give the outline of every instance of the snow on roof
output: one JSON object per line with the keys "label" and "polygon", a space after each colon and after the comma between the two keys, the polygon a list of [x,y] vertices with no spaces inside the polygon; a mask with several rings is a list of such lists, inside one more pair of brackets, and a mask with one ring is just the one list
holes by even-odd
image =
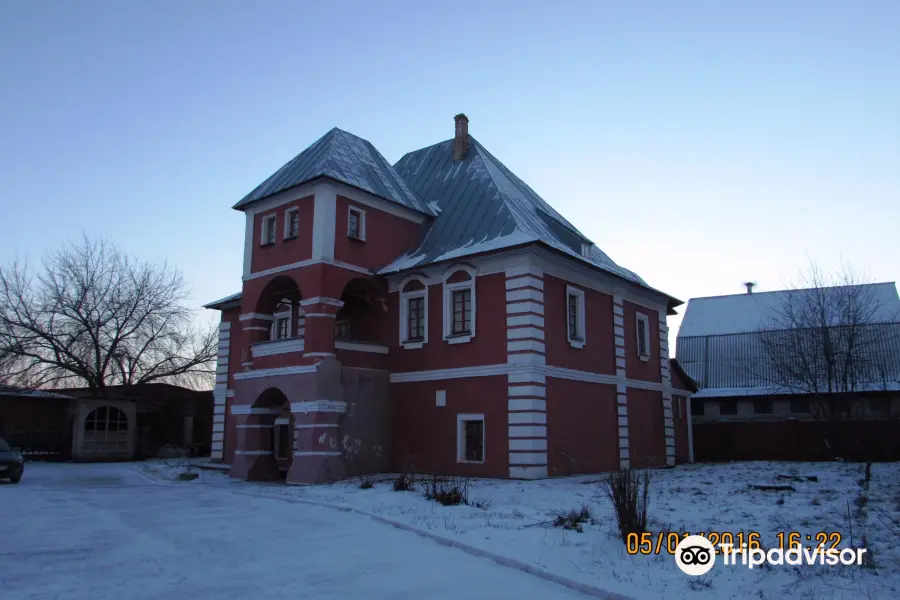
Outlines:
{"label": "snow on roof", "polygon": [[241,209],[250,204],[290,188],[320,177],[327,177],[362,190],[411,210],[431,216],[436,214],[432,207],[418,199],[390,164],[370,142],[338,128],[334,128],[282,167],[240,201],[232,208]]}
{"label": "snow on roof", "polygon": [[13,396],[22,397],[45,398],[70,399],[70,396],[68,396],[44,390],[38,389],[33,390],[0,384],[0,396]]}
{"label": "snow on roof", "polygon": [[[678,338],[746,333],[768,329],[777,329],[777,316],[788,300],[796,300],[804,295],[812,294],[817,288],[809,289],[746,293],[735,295],[695,298],[689,300],[678,334]],[[887,283],[863,284],[877,309],[871,323],[892,323],[900,321],[900,302],[895,283]],[[840,287],[817,289],[834,290],[836,294]]]}
{"label": "snow on roof", "polygon": [[[709,388],[701,388],[691,396],[696,399],[713,398],[744,397],[788,395],[801,395],[807,393],[800,390],[793,390],[787,387],[770,385],[768,386]],[[856,390],[860,392],[900,391],[900,381],[887,381],[885,382],[864,382],[856,385]]]}
{"label": "snow on roof", "polygon": [[209,303],[203,306],[203,308],[212,309],[220,309],[223,305],[239,300],[242,296],[242,292],[239,292]]}

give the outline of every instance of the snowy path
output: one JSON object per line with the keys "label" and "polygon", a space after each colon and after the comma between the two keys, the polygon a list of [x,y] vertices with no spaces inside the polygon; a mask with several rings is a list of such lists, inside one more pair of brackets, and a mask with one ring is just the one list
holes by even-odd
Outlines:
{"label": "snowy path", "polygon": [[426,540],[359,515],[231,492],[227,486],[160,485],[143,479],[128,465],[29,464],[20,485],[0,485],[0,596],[5,600],[44,599],[187,599],[191,600],[253,598],[276,600],[281,598],[454,600],[467,599],[584,599],[575,591]]}

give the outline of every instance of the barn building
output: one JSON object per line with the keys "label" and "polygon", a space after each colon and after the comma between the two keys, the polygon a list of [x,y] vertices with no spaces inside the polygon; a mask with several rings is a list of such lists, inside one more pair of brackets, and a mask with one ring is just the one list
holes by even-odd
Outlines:
{"label": "barn building", "polygon": [[688,386],[673,380],[669,359],[666,317],[681,303],[617,264],[470,135],[466,115],[456,115],[454,138],[406,154],[393,167],[369,142],[335,127],[281,168],[233,207],[246,215],[242,291],[205,306],[221,311],[212,458],[228,464],[233,477],[312,484],[362,472],[400,471],[465,476],[529,479],[639,467],[660,467],[690,460]]}
{"label": "barn building", "polygon": [[894,282],[753,293],[751,283],[744,294],[689,299],[677,338],[677,361],[698,388],[691,398],[694,443],[697,461],[756,460],[900,460],[900,439],[897,435],[897,420],[900,416],[900,300]]}

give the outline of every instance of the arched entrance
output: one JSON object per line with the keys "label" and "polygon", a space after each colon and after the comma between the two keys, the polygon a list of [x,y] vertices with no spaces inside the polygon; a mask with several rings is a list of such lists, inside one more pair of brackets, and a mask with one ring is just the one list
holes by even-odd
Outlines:
{"label": "arched entrance", "polygon": [[84,419],[83,424],[82,452],[86,458],[105,458],[118,455],[128,454],[130,450],[129,421],[125,412],[114,406],[99,406],[91,411]]}
{"label": "arched entrance", "polygon": [[230,475],[248,480],[272,480],[283,479],[293,457],[293,432],[289,401],[285,394],[276,387],[268,387],[261,392],[252,405],[235,405],[230,408],[236,420],[236,447]]}

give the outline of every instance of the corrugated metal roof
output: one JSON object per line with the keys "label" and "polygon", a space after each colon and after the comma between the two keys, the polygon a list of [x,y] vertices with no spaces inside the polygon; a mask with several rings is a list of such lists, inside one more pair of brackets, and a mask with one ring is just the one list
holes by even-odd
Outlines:
{"label": "corrugated metal roof", "polygon": [[[679,339],[687,337],[733,334],[781,328],[779,314],[788,303],[804,303],[804,296],[816,293],[842,294],[841,287],[778,291],[689,299],[678,335]],[[891,323],[900,321],[900,300],[895,283],[864,284],[859,286],[875,309],[871,323]]]}
{"label": "corrugated metal roof", "polygon": [[321,177],[327,177],[362,190],[415,211],[431,216],[436,214],[434,210],[415,196],[394,169],[370,142],[338,128],[334,128],[282,167],[240,201],[232,208],[241,209],[252,203],[290,188]]}
{"label": "corrugated metal roof", "polygon": [[239,292],[209,303],[202,307],[210,309],[215,309],[219,308],[224,305],[238,300],[242,297],[242,292]]}
{"label": "corrugated metal roof", "polygon": [[646,287],[646,282],[633,272],[618,265],[594,244],[588,258],[581,255],[582,242],[591,243],[583,234],[483,147],[474,137],[469,136],[469,151],[463,160],[453,160],[453,139],[407,154],[394,165],[397,173],[405,179],[410,189],[421,199],[440,208],[440,214],[428,228],[418,249],[399,258],[379,272],[389,273],[477,253],[536,242],[542,242],[573,257]]}

